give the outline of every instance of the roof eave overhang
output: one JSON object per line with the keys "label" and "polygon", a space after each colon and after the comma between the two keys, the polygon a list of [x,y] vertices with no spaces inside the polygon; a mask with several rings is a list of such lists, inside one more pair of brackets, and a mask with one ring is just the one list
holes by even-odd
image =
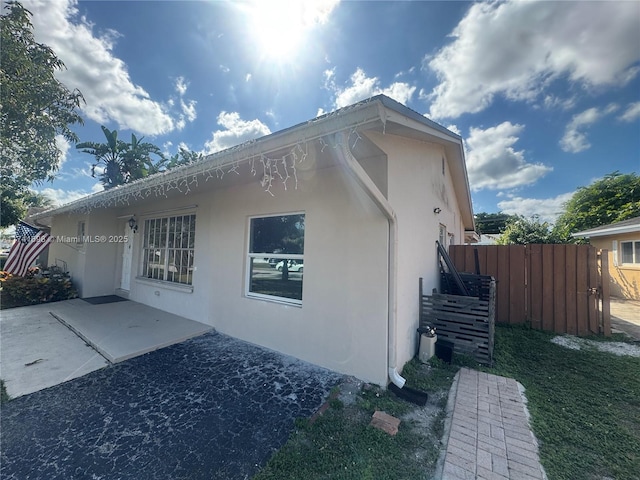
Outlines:
{"label": "roof eave overhang", "polygon": [[570,235],[575,238],[587,238],[609,236],[620,234],[640,232],[640,225],[636,224],[634,225],[628,225],[624,226],[605,229],[594,231],[587,230],[580,232],[574,233]]}
{"label": "roof eave overhang", "polygon": [[379,95],[364,101],[269,135],[207,156],[200,162],[180,167],[88,196],[65,205],[33,215],[33,219],[42,219],[68,213],[90,210],[95,208],[128,206],[139,195],[153,190],[170,183],[179,183],[200,175],[211,175],[212,170],[224,172],[252,159],[294,147],[301,143],[315,140],[342,131],[351,131],[371,129],[385,129],[388,123],[407,132],[416,132],[428,141],[442,145],[446,153],[457,200],[460,207],[462,220],[465,230],[475,230],[471,198],[461,137],[405,106],[383,95]]}
{"label": "roof eave overhang", "polygon": [[61,206],[36,214],[32,218],[41,219],[63,214],[87,210],[106,204],[110,206],[124,206],[129,204],[131,195],[152,190],[159,186],[172,182],[180,182],[205,173],[219,170],[223,172],[251,159],[296,146],[300,143],[315,140],[345,130],[378,128],[384,120],[382,103],[374,98],[317,118],[295,126],[225,150],[208,155],[200,162],[183,166],[88,196]]}

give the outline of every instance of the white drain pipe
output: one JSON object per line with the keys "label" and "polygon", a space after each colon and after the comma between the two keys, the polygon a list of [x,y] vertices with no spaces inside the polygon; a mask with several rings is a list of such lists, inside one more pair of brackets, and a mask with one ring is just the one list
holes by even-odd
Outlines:
{"label": "white drain pipe", "polygon": [[402,388],[407,381],[397,372],[397,351],[396,347],[397,327],[397,284],[396,280],[397,260],[397,217],[390,204],[352,154],[349,148],[349,136],[347,132],[336,133],[336,145],[341,145],[336,150],[339,161],[345,166],[347,170],[369,197],[386,217],[389,224],[388,280],[388,377],[397,387]]}

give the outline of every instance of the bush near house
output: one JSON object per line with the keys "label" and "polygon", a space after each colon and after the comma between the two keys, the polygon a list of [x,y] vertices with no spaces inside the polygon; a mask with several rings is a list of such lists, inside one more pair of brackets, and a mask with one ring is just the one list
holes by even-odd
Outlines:
{"label": "bush near house", "polygon": [[76,298],[77,293],[72,283],[70,275],[57,267],[53,266],[44,271],[37,268],[30,269],[26,276],[22,277],[14,276],[4,271],[0,272],[0,305],[3,309],[58,301]]}

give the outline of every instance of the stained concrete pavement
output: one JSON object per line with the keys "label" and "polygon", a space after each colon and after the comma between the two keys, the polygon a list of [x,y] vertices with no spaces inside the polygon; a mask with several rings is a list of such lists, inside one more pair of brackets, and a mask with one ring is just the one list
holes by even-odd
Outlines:
{"label": "stained concrete pavement", "polygon": [[207,334],[104,368],[54,387],[12,400],[4,405],[0,414],[1,424],[0,477],[4,479],[148,479],[208,479],[243,480],[254,475],[285,442],[293,429],[295,417],[308,417],[320,406],[332,387],[341,381],[341,375],[281,354],[215,333]]}

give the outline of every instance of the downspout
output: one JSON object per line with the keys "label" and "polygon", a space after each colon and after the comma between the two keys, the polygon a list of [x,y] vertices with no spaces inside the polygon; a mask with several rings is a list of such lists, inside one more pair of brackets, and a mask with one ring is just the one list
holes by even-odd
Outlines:
{"label": "downspout", "polygon": [[352,154],[349,148],[349,136],[345,131],[336,134],[336,147],[337,156],[340,162],[379,209],[387,218],[389,226],[388,277],[388,377],[398,388],[402,388],[406,381],[397,371],[396,329],[397,325],[397,284],[396,280],[397,260],[397,217],[390,204]]}

